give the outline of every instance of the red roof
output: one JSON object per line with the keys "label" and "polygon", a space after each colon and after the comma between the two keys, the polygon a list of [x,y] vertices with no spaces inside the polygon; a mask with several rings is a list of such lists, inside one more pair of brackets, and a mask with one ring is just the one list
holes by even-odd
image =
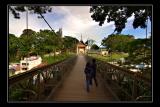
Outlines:
{"label": "red roof", "polygon": [[79,47],[86,47],[86,45],[82,42],[84,41],[80,41],[77,45]]}
{"label": "red roof", "polygon": [[17,65],[15,68],[16,71],[20,71],[20,65]]}

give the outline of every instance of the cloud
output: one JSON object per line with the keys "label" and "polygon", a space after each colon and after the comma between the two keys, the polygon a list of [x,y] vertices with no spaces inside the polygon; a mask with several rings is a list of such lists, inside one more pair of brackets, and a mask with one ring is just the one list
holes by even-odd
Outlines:
{"label": "cloud", "polygon": [[[103,36],[107,34],[108,32],[109,30],[109,32],[113,30],[114,30],[114,22],[108,23],[106,22],[102,25],[104,26],[99,26],[99,23],[94,21],[91,17],[91,13],[90,15],[89,10],[90,7],[86,6],[71,6],[67,7],[61,7],[65,12],[66,10],[67,16],[65,20],[64,26],[65,30],[67,30],[71,32],[71,31],[75,33],[74,34],[75,36],[76,34],[79,39],[81,34],[84,35],[84,39],[91,38],[97,41],[97,40],[101,39],[99,40],[101,41],[102,36],[100,32],[102,32],[104,35]],[[106,34],[104,34],[105,32]]]}
{"label": "cloud", "polygon": [[18,36],[22,33],[22,30],[26,28],[26,26],[25,22],[26,22],[24,18],[22,19],[14,19],[14,18],[12,14],[9,14],[9,33],[12,33]]}
{"label": "cloud", "polygon": [[[72,36],[80,40],[81,33],[85,42],[88,39],[92,39],[100,43],[103,38],[105,38],[102,36],[106,36],[110,31],[114,30],[114,24],[113,22],[109,23],[106,22],[102,25],[104,26],[99,26],[99,23],[94,21],[91,17],[91,13],[89,13],[90,7],[91,6],[53,6],[52,9],[53,9],[51,13],[44,14],[44,16],[45,18],[52,27],[52,28],[56,30],[57,31],[61,26],[63,29],[63,35],[70,36]],[[14,19],[11,13],[9,15],[9,33],[12,33],[18,35],[16,36],[20,36],[21,35],[23,30],[26,29],[26,16],[25,12],[21,14],[21,19]],[[38,19],[36,14],[29,14],[29,25],[28,23],[29,28],[38,32],[41,29],[50,29],[43,19]],[[14,27],[15,26],[17,27]]]}
{"label": "cloud", "polygon": [[[53,29],[56,31],[60,28],[62,27],[63,31],[63,35],[68,36],[72,36],[80,40],[81,33],[85,42],[88,38],[95,40],[99,45],[101,41],[105,36],[106,38],[109,34],[113,33],[114,29],[115,29],[114,22],[107,23],[107,21],[101,26],[99,26],[99,23],[94,21],[91,17],[91,13],[89,12],[90,8],[90,6],[52,6],[53,9],[51,13],[44,14],[45,19],[46,19]],[[12,33],[17,35],[18,36],[21,34],[24,29],[26,29],[26,16],[25,12],[21,14],[21,19],[14,19],[11,13],[9,13],[9,33]],[[36,14],[29,14],[29,28],[34,30],[38,32],[41,29],[50,29],[43,19],[38,19]],[[127,21],[129,21],[128,22],[124,31],[128,31],[132,29],[131,24],[134,18],[133,14]]]}
{"label": "cloud", "polygon": [[58,9],[57,13],[60,9],[60,13],[62,13],[61,9],[62,10],[66,13],[65,19],[61,22],[63,22],[63,28],[69,31],[77,32],[79,33],[83,33],[83,31],[95,25],[96,23],[93,22],[89,13],[89,6],[61,6],[63,7],[58,7]]}
{"label": "cloud", "polygon": [[[15,19],[11,13],[9,15],[9,33],[12,33],[19,37],[22,33],[24,29],[25,29],[27,28],[26,23],[26,14],[24,11],[23,13],[21,13],[20,17],[22,18],[18,19]],[[43,19],[38,19],[37,16],[38,15],[30,14],[28,16],[28,28],[38,32],[40,29],[49,29],[49,27],[45,24],[47,23],[44,23]]]}

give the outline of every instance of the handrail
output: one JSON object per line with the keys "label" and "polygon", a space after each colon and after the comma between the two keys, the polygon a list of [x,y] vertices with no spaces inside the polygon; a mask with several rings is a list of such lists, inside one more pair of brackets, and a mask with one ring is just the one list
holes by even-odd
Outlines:
{"label": "handrail", "polygon": [[[125,68],[120,67],[109,63],[101,60],[97,60],[99,61],[106,64],[114,69],[115,69],[119,70],[128,75],[132,77],[133,78],[135,78],[136,75],[136,79],[140,80],[144,80],[147,84],[151,86],[151,80],[150,79],[143,76],[142,74],[133,72]],[[89,56],[87,56],[90,58],[93,58]]]}
{"label": "handrail", "polygon": [[[112,67],[114,68],[112,69],[117,69],[128,75],[132,78],[138,79],[136,80],[142,80],[151,87],[151,80],[150,79],[145,77],[141,74],[139,73],[133,72],[127,69],[114,65],[111,64],[103,61],[101,61],[107,64]],[[135,77],[136,77],[137,78],[135,78]]]}
{"label": "handrail", "polygon": [[[103,79],[105,84],[109,84],[106,86],[109,86],[110,90],[112,90],[113,94],[114,92],[120,100],[125,100],[129,101],[131,100],[135,101],[138,96],[145,96],[143,95],[151,96],[151,88],[152,86],[151,79],[145,77],[140,73],[133,72],[127,69],[114,65],[111,64],[101,60],[97,59],[96,64],[97,62],[97,72],[100,73]],[[89,60],[93,58],[94,57],[87,56],[86,58]]]}
{"label": "handrail", "polygon": [[66,60],[64,58],[64,60],[56,62],[56,63],[46,65],[36,68],[32,69],[22,73],[15,75],[14,75],[10,77],[9,78],[9,82],[8,80],[9,86],[14,84],[14,83],[18,82],[22,79],[26,79],[32,75],[34,75],[38,73],[40,71],[38,70],[43,70],[47,68],[55,65],[64,61]]}
{"label": "handrail", "polygon": [[[60,61],[52,64],[47,65],[37,68],[30,70],[20,74],[9,77],[8,86],[9,84],[9,99],[10,101],[15,100],[21,99],[22,100],[26,99],[27,101],[30,100],[38,100],[46,99],[46,97],[48,97],[51,92],[62,79],[65,78],[65,74],[70,71],[73,67],[75,63],[76,59],[76,56],[73,57],[69,58],[70,59]],[[30,95],[33,91],[34,95],[32,96]],[[57,66],[58,68],[58,73],[57,70]],[[34,96],[35,95],[37,96]],[[33,98],[35,99],[32,99]]]}

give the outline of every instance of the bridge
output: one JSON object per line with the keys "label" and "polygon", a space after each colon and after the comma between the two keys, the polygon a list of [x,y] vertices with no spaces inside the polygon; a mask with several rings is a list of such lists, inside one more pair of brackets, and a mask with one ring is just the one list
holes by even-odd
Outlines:
{"label": "bridge", "polygon": [[85,65],[87,61],[91,60],[91,57],[83,55],[79,55],[68,59],[52,64],[38,68],[33,69],[29,71],[10,77],[8,83],[9,87],[8,92],[10,102],[17,101],[38,101],[61,102],[72,102],[76,101],[85,102],[99,102],[122,101],[152,101],[152,89],[151,80],[142,76],[141,74],[132,72],[128,70],[108,63],[103,61],[97,60],[97,73],[98,87],[95,86],[94,81],[90,89],[89,94],[86,90],[85,77],[84,71]]}

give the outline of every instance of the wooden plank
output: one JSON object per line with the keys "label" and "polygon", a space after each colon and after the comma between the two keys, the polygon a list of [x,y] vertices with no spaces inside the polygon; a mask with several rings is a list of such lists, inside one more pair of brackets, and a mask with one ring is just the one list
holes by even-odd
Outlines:
{"label": "wooden plank", "polygon": [[92,87],[91,85],[90,90],[89,94],[86,90],[85,77],[84,73],[84,69],[86,62],[85,57],[83,56],[78,56],[77,62],[76,63],[73,69],[68,76],[64,81],[62,85],[59,89],[58,88],[56,92],[53,96],[52,94],[52,101],[113,101],[113,97],[108,90],[105,90],[100,80],[98,78],[98,87],[95,86],[94,81],[93,82]]}

